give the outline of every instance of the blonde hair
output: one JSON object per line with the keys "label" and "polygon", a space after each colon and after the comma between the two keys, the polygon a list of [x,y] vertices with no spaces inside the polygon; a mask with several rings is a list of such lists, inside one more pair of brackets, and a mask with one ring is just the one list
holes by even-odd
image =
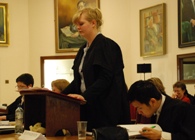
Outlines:
{"label": "blonde hair", "polygon": [[59,79],[52,81],[51,86],[53,87],[54,86],[60,90],[61,92],[70,84],[67,80],[63,79]]}
{"label": "blonde hair", "polygon": [[86,8],[79,10],[75,13],[73,17],[72,21],[75,25],[79,20],[79,19],[83,13],[84,14],[86,15],[86,20],[89,21],[96,20],[97,26],[96,24],[98,30],[101,26],[103,22],[102,19],[102,15],[101,11],[97,8],[93,8],[87,7]]}
{"label": "blonde hair", "polygon": [[153,77],[147,80],[152,83],[153,83],[160,92],[166,94],[165,89],[165,88],[162,82],[159,78],[155,77]]}

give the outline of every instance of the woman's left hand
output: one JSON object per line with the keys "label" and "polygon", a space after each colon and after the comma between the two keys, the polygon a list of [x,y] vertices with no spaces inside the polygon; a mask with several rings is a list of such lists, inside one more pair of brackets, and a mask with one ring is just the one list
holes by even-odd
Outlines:
{"label": "woman's left hand", "polygon": [[84,101],[86,101],[84,97],[78,94],[68,94],[67,96],[78,99]]}

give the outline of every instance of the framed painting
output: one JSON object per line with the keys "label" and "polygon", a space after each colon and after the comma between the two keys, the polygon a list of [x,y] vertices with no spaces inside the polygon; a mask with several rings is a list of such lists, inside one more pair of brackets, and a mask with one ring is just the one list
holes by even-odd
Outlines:
{"label": "framed painting", "polygon": [[166,41],[165,30],[166,24],[165,26],[166,20],[165,5],[164,3],[143,9],[140,10],[140,56],[143,57],[148,57],[153,56],[164,55],[166,52],[166,47],[165,49]]}
{"label": "framed painting", "polygon": [[187,84],[194,84],[195,82],[195,53],[190,53],[186,54],[181,54],[177,55],[177,73],[178,79],[176,80],[181,81]]}
{"label": "framed painting", "polygon": [[8,46],[9,44],[9,31],[8,16],[8,4],[6,3],[0,3],[0,46]]}
{"label": "framed painting", "polygon": [[195,46],[195,13],[194,11],[195,5],[194,1],[190,0],[178,0],[178,40],[179,48],[194,46]]}
{"label": "framed painting", "polygon": [[78,51],[78,50],[82,45],[86,43],[85,39],[79,35],[79,34],[76,28],[72,22],[72,18],[75,12],[85,7],[95,7],[99,8],[100,6],[99,0],[54,0],[55,10],[55,43],[56,53],[74,52]]}

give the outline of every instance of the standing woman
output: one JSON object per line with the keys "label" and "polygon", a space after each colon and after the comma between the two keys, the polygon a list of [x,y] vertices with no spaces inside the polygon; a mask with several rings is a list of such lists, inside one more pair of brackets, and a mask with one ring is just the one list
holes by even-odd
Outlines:
{"label": "standing woman", "polygon": [[81,120],[88,121],[88,132],[95,128],[110,126],[114,126],[118,124],[127,123],[131,122],[130,121],[129,106],[127,98],[127,89],[124,77],[123,69],[124,67],[122,55],[120,48],[117,43],[110,39],[104,36],[100,32],[100,27],[102,24],[102,15],[99,9],[85,8],[78,11],[73,17],[73,22],[76,26],[80,35],[86,39],[87,43],[79,49],[79,50],[74,61],[73,69],[74,73],[74,79],[70,84],[62,93],[68,94],[68,96],[82,100],[86,100],[86,104],[81,106],[81,110],[80,114]]}

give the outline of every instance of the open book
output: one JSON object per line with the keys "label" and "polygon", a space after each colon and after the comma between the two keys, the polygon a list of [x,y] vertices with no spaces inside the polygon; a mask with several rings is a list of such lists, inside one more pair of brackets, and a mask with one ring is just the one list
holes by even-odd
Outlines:
{"label": "open book", "polygon": [[119,126],[127,129],[129,137],[136,136],[140,136],[139,130],[140,131],[141,131],[143,127],[151,127],[149,128],[156,127],[152,129],[155,129],[161,131],[162,131],[161,127],[157,124],[128,124],[126,125],[117,125]]}

